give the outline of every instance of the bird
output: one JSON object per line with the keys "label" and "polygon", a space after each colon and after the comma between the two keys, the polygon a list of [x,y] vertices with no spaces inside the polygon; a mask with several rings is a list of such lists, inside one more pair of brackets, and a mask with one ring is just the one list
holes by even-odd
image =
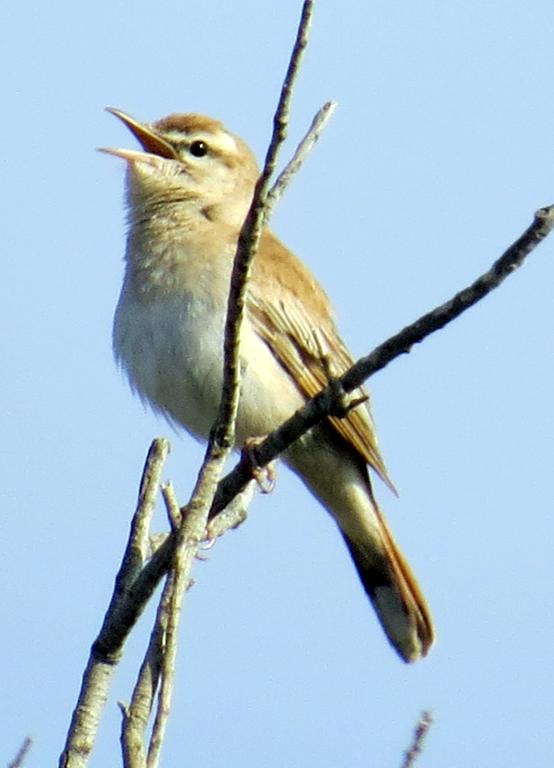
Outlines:
{"label": "bird", "polygon": [[[116,360],[125,373],[133,390],[156,411],[200,440],[207,440],[219,407],[223,373],[223,338],[231,271],[241,227],[248,211],[260,170],[249,146],[219,121],[197,113],[175,113],[154,122],[141,122],[119,109],[107,108],[138,139],[139,149],[105,148],[101,150],[126,161],[127,233],[124,278],[113,324],[113,347]],[[236,427],[237,446],[268,434],[352,364],[352,358],[338,332],[330,299],[307,267],[266,227],[262,234],[249,279],[240,351],[241,385]],[[329,417],[294,443],[281,457],[335,520],[366,592],[390,644],[404,662],[414,662],[427,654],[435,639],[432,617],[418,583],[394,539],[373,492],[369,469],[394,490],[379,448],[369,403],[364,401],[342,418]]]}

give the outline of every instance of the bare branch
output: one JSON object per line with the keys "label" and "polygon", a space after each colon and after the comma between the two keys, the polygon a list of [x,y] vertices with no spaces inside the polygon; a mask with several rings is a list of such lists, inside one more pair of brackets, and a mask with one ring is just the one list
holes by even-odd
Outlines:
{"label": "bare branch", "polygon": [[147,768],[157,768],[170,711],[175,675],[175,670],[178,642],[178,632],[184,593],[190,585],[190,573],[196,551],[187,546],[178,547],[172,569],[166,583],[160,607],[160,622],[164,627],[164,639],[161,657],[161,677],[156,714],[148,751]]}
{"label": "bare branch", "polygon": [[313,0],[305,0],[303,6],[296,38],[273,121],[273,130],[262,172],[255,187],[252,203],[240,232],[232,273],[225,330],[224,355],[224,377],[221,404],[208,449],[209,453],[217,446],[228,447],[234,444],[234,423],[238,406],[240,370],[239,359],[240,332],[245,309],[245,303],[249,273],[259,242],[265,221],[265,215],[271,178],[274,172],[279,149],[286,138],[291,98],[302,56],[308,42],[308,36],[313,10]]}
{"label": "bare branch", "polygon": [[540,209],[535,213],[533,222],[524,232],[487,271],[466,288],[457,293],[448,301],[426,314],[379,346],[369,355],[361,360],[341,378],[344,389],[349,393],[362,384],[367,378],[383,368],[390,362],[401,354],[409,352],[413,345],[422,341],[431,334],[441,329],[501,285],[504,280],[523,264],[526,258],[544,239],[554,227],[554,204]]}
{"label": "bare branch", "polygon": [[241,492],[237,494],[223,510],[220,514],[213,518],[208,527],[208,540],[214,539],[221,536],[230,529],[236,528],[247,518],[247,510],[251,502],[257,486],[257,481],[251,480]]}
{"label": "bare branch", "polygon": [[26,737],[23,742],[14,759],[9,763],[8,768],[22,768],[23,764],[32,744],[32,741],[30,737]]}
{"label": "bare branch", "polygon": [[251,478],[253,472],[248,460],[255,456],[258,466],[264,466],[273,460],[303,434],[329,415],[341,415],[341,401],[345,393],[349,393],[356,389],[368,378],[402,354],[409,352],[412,346],[451,322],[498,286],[523,263],[525,259],[548,234],[554,226],[554,205],[539,210],[528,228],[484,274],[445,303],[426,314],[378,346],[368,355],[360,360],[341,377],[334,381],[281,426],[253,448],[220,483],[210,514],[210,519],[226,506]]}
{"label": "bare branch", "polygon": [[[170,571],[159,603],[153,628],[148,646],[133,693],[130,706],[123,710],[121,741],[123,750],[124,764],[127,768],[156,768],[159,762],[161,748],[169,715],[174,675],[177,646],[177,629],[182,595],[190,583],[184,580],[188,572],[183,568],[172,567]],[[171,482],[162,486],[162,493],[173,532],[179,529],[181,515]],[[147,728],[157,690],[158,702],[150,741],[147,752],[145,746]],[[185,551],[180,547],[179,552]]]}
{"label": "bare branch", "polygon": [[171,529],[175,531],[180,527],[182,517],[180,509],[174,490],[172,483],[168,482],[161,487],[161,490],[170,524]]}
{"label": "bare branch", "polygon": [[[136,564],[139,570],[149,554],[150,544],[149,540],[151,523],[155,508],[156,500],[160,484],[161,473],[170,450],[170,445],[168,440],[164,438],[156,438],[151,445],[145,463],[140,485],[136,510],[131,523],[131,531],[129,541],[128,550],[137,552],[140,561]],[[128,570],[122,569],[121,578],[123,587],[134,582],[133,568],[129,567]],[[123,565],[130,565],[124,560]]]}
{"label": "bare branch", "polygon": [[144,749],[144,742],[142,736],[142,724],[136,721],[128,708],[119,701],[119,705],[122,716],[122,732],[121,739],[123,758],[123,764],[124,768],[146,768]]}
{"label": "bare branch", "polygon": [[[116,580],[113,594],[100,633],[93,644],[83,678],[81,688],[59,764],[60,768],[81,768],[86,765],[94,744],[101,714],[104,707],[115,667],[119,660],[124,642],[130,629],[146,604],[133,599],[133,582],[148,555],[148,532],[161,472],[169,450],[169,442],[164,439],[153,440],[146,460],[140,484],[137,504],[126,548]],[[131,605],[134,613],[132,624],[128,624],[128,611]],[[122,615],[127,618],[122,624]]]}
{"label": "bare branch", "polygon": [[[170,710],[177,646],[178,617],[183,593],[190,585],[190,581],[181,581],[180,573],[184,580],[190,568],[171,568],[160,602],[150,640],[129,707],[122,707],[123,717],[121,739],[125,768],[157,768]],[[245,508],[251,500],[255,485],[253,480],[218,518],[216,527],[210,533],[211,537],[219,536],[232,527],[236,527],[246,516]],[[174,532],[179,527],[180,510],[171,484],[167,483],[161,488]],[[158,702],[150,742],[146,753],[145,744],[148,722],[152,709],[156,690],[158,690]]]}
{"label": "bare branch", "polygon": [[422,753],[425,739],[430,728],[433,723],[432,714],[428,711],[423,711],[415,729],[411,745],[405,753],[403,762],[401,768],[413,768],[418,757]]}
{"label": "bare branch", "polygon": [[122,712],[121,742],[124,768],[146,768],[147,763],[145,743],[148,724],[160,678],[163,652],[165,630],[167,622],[167,585],[170,578],[168,575],[162,597],[159,603],[153,628],[148,645],[133,692],[129,707],[121,707]]}
{"label": "bare branch", "polygon": [[337,105],[333,100],[324,104],[316,114],[306,134],[299,144],[292,158],[280,174],[267,194],[265,221],[266,225],[272,215],[274,207],[280,199],[293,177],[300,169],[305,160],[327,125]]}

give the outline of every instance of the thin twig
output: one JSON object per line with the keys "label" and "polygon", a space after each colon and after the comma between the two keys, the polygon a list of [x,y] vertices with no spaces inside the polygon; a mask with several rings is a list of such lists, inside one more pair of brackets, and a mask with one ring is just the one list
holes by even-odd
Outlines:
{"label": "thin twig", "polygon": [[333,100],[324,104],[316,114],[306,134],[299,144],[292,158],[278,176],[267,195],[265,219],[266,225],[273,214],[274,207],[279,201],[294,175],[298,172],[328,123],[337,105]]}
{"label": "thin twig", "polygon": [[172,483],[168,482],[161,486],[161,491],[164,501],[171,529],[175,531],[179,528],[182,518],[180,509]]}
{"label": "thin twig", "polygon": [[13,760],[9,764],[7,768],[22,768],[26,757],[32,744],[32,741],[30,737],[26,737],[23,742],[21,746]]}
{"label": "thin twig", "polygon": [[190,548],[184,547],[179,547],[162,596],[164,635],[164,639],[161,657],[160,682],[156,712],[150,741],[148,749],[147,768],[158,768],[160,756],[170,711],[175,677],[175,671],[178,642],[178,631],[184,594],[190,583],[190,571],[192,567],[192,554]]}
{"label": "thin twig", "polygon": [[432,714],[428,711],[423,711],[417,724],[414,733],[411,745],[405,753],[401,768],[413,768],[418,757],[422,753],[425,739],[433,722]]}
{"label": "thin twig", "polygon": [[[150,547],[149,538],[152,518],[155,510],[156,500],[160,485],[160,477],[167,457],[170,451],[170,445],[168,440],[164,438],[156,438],[152,443],[147,456],[139,490],[136,510],[131,523],[131,531],[128,549],[137,551],[143,561],[147,559]],[[134,582],[134,574],[124,572],[124,580],[123,585]],[[142,563],[137,565],[142,568]]]}
{"label": "thin twig", "polygon": [[146,460],[140,485],[136,510],[132,520],[129,538],[120,569],[116,577],[114,593],[99,635],[92,647],[93,652],[98,659],[104,659],[112,663],[117,660],[106,650],[106,639],[116,634],[119,623],[119,610],[127,593],[133,590],[137,573],[139,573],[148,557],[150,549],[149,538],[150,523],[153,515],[156,495],[159,491],[161,472],[170,449],[169,442],[164,438],[156,438],[151,445]]}
{"label": "thin twig", "polygon": [[351,392],[362,384],[369,376],[382,369],[398,355],[409,352],[412,346],[451,322],[503,283],[504,280],[523,264],[527,256],[541,243],[554,227],[554,204],[540,209],[535,213],[533,222],[517,240],[493,264],[490,269],[467,287],[456,294],[448,301],[426,314],[379,346],[369,355],[363,358],[344,375],[340,380],[346,392]]}
{"label": "thin twig", "polygon": [[221,403],[209,448],[221,446],[226,448],[234,444],[234,429],[240,389],[240,333],[244,314],[249,272],[256,253],[263,228],[270,184],[275,168],[279,150],[286,138],[292,94],[304,50],[307,45],[313,10],[313,0],[304,0],[297,33],[273,122],[273,129],[262,172],[256,184],[250,208],[240,232],[230,285],[224,344],[224,373]]}
{"label": "thin twig", "polygon": [[147,752],[145,746],[148,724],[160,678],[165,632],[167,621],[167,586],[170,576],[166,580],[166,585],[159,603],[153,628],[145,655],[140,668],[129,706],[125,707],[121,706],[122,713],[121,742],[123,757],[123,765],[127,768],[137,767],[146,768],[147,762]]}

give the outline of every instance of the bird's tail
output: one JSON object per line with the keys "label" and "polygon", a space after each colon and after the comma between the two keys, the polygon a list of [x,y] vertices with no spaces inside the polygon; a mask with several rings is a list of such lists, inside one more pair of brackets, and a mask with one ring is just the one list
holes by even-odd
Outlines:
{"label": "bird's tail", "polygon": [[434,642],[434,629],[430,613],[423,595],[411,570],[395,542],[384,518],[375,501],[375,511],[383,541],[383,546],[376,550],[375,539],[368,542],[351,538],[343,531],[343,536],[351,555],[364,589],[370,599],[385,633],[391,644],[404,661],[413,662],[425,656]]}

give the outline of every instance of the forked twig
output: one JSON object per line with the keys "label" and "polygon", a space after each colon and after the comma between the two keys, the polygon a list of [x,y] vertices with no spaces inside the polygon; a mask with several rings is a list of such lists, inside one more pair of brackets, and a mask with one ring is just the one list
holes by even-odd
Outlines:
{"label": "forked twig", "polygon": [[148,454],[141,479],[136,509],[132,522],[128,541],[116,580],[114,591],[99,634],[92,646],[87,665],[83,677],[80,691],[59,763],[60,768],[83,768],[87,763],[93,748],[101,715],[107,699],[108,692],[116,665],[121,655],[123,644],[129,632],[129,607],[132,606],[133,625],[146,604],[133,598],[134,580],[141,571],[148,554],[147,549],[148,533],[160,477],[164,462],[169,450],[169,442],[164,439],[153,440]]}

